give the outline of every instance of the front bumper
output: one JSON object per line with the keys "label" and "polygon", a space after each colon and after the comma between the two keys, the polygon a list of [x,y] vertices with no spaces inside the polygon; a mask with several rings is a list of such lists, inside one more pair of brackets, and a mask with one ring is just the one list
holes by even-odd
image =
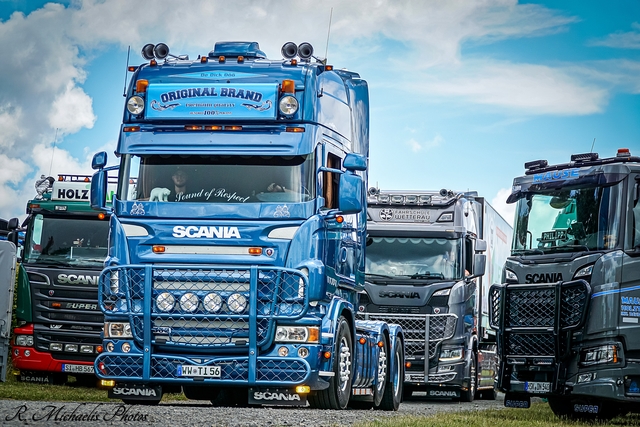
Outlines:
{"label": "front bumper", "polygon": [[91,374],[94,372],[73,372],[81,369],[74,369],[79,366],[93,367],[93,362],[87,362],[72,360],[68,360],[54,359],[51,353],[40,352],[31,347],[12,346],[12,366],[16,369],[24,371],[63,372],[71,374],[78,373],[86,373]]}

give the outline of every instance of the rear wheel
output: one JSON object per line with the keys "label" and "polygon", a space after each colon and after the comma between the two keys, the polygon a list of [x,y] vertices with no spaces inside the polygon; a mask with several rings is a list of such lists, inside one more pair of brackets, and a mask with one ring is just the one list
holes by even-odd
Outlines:
{"label": "rear wheel", "polygon": [[329,388],[317,391],[315,395],[310,395],[308,399],[311,406],[320,409],[345,409],[349,402],[353,373],[352,365],[353,361],[353,344],[351,332],[349,325],[345,318],[341,316],[337,321],[336,349],[333,360],[333,369],[334,375],[329,381]]}
{"label": "rear wheel", "polygon": [[393,352],[392,357],[393,363],[388,365],[387,369],[388,373],[383,397],[378,408],[387,411],[397,411],[403,398],[404,374],[404,351],[402,341],[397,335],[394,339]]}
{"label": "rear wheel", "polygon": [[352,400],[349,402],[349,406],[354,409],[365,409],[378,408],[382,402],[385,392],[388,379],[388,372],[389,368],[388,359],[389,350],[387,337],[384,335],[380,338],[384,345],[380,348],[377,361],[378,361],[376,375],[376,382],[373,388],[373,396],[370,401],[356,400]]}
{"label": "rear wheel", "polygon": [[471,358],[469,370],[469,384],[467,390],[461,390],[460,401],[465,402],[472,402],[474,399],[477,387],[477,371],[476,367],[477,365],[475,352],[471,354]]}

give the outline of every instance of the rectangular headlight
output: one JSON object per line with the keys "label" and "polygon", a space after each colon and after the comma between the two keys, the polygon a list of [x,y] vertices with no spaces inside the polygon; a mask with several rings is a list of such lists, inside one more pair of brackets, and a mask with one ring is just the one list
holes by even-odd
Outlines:
{"label": "rectangular headlight", "polygon": [[279,343],[294,342],[319,343],[319,327],[295,326],[277,326],[275,341]]}
{"label": "rectangular headlight", "polygon": [[104,331],[104,338],[113,338],[120,339],[133,338],[129,322],[105,322]]}
{"label": "rectangular headlight", "polygon": [[31,335],[16,335],[15,341],[15,345],[18,346],[33,346],[33,336]]}
{"label": "rectangular headlight", "polygon": [[456,348],[443,348],[440,353],[439,361],[449,362],[462,359],[464,355],[464,347],[458,347]]}
{"label": "rectangular headlight", "polygon": [[587,349],[583,351],[581,359],[581,363],[583,366],[587,366],[606,363],[618,363],[617,345],[605,345],[601,346]]}

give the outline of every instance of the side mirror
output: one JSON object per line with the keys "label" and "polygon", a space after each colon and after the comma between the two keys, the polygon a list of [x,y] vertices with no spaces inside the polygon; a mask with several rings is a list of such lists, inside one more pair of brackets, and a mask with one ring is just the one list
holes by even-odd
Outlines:
{"label": "side mirror", "polygon": [[485,252],[487,249],[487,245],[486,241],[481,239],[477,239],[475,245],[475,252]]}
{"label": "side mirror", "polygon": [[92,161],[92,169],[97,170],[101,169],[105,167],[107,163],[107,154],[105,151],[101,151],[103,152],[96,153],[93,158]]}
{"label": "side mirror", "polygon": [[360,176],[352,173],[345,173],[340,176],[340,181],[339,186],[340,190],[338,202],[338,209],[344,214],[356,214],[361,212],[363,208],[364,182]]}
{"label": "side mirror", "polygon": [[12,218],[8,221],[7,228],[10,232],[19,228],[19,220],[17,217],[13,217],[15,218]]}
{"label": "side mirror", "polygon": [[367,161],[366,157],[360,154],[350,153],[345,156],[343,163],[344,168],[349,171],[365,171],[367,168]]}
{"label": "side mirror", "polygon": [[474,257],[473,276],[475,277],[479,277],[484,275],[486,270],[486,255],[484,254],[475,254]]}
{"label": "side mirror", "polygon": [[107,177],[107,171],[102,169],[97,172],[95,172],[91,181],[91,189],[90,193],[91,205],[92,208],[98,210],[104,209],[106,205]]}

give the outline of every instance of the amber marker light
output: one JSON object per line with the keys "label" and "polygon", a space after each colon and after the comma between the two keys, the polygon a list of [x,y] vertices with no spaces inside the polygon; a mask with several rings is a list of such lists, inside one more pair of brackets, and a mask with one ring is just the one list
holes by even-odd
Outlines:
{"label": "amber marker light", "polygon": [[242,130],[242,126],[232,125],[234,126],[226,126],[225,125],[224,130],[229,131],[238,131]]}
{"label": "amber marker light", "polygon": [[208,57],[206,56],[202,56],[200,60],[201,63],[207,63],[208,61]]}
{"label": "amber marker light", "polygon": [[139,126],[127,126],[123,128],[124,133],[125,132],[137,132],[141,129],[140,128]]}
{"label": "amber marker light", "polygon": [[150,66],[155,66],[157,65],[157,61],[154,59],[153,58],[150,62]]}
{"label": "amber marker light", "polygon": [[331,357],[331,352],[327,351],[323,353],[324,358],[326,359],[330,359]]}
{"label": "amber marker light", "polygon": [[359,343],[363,345],[366,343],[366,338],[362,337],[359,339]]}
{"label": "amber marker light", "polygon": [[384,342],[380,341],[377,343],[377,344],[379,348],[382,348],[384,346]]}
{"label": "amber marker light", "polygon": [[136,71],[138,67],[136,66],[128,66],[127,70],[130,72],[132,72]]}
{"label": "amber marker light", "polygon": [[297,60],[295,59],[291,59],[290,63],[292,66],[296,66],[297,64]]}
{"label": "amber marker light", "polygon": [[90,178],[89,177],[85,177],[84,180],[84,182],[90,182]]}
{"label": "amber marker light", "polygon": [[156,245],[152,246],[152,251],[155,253],[164,253],[166,249],[165,246],[159,245]]}
{"label": "amber marker light", "polygon": [[136,81],[136,89],[137,93],[145,93],[149,84],[148,80],[144,79],[141,79]]}
{"label": "amber marker light", "polygon": [[252,247],[248,249],[249,254],[252,255],[256,256],[262,254],[262,248],[258,247]]}
{"label": "amber marker light", "polygon": [[240,55],[239,57],[238,55],[237,62],[239,63],[243,63],[244,61],[244,56]]}
{"label": "amber marker light", "polygon": [[339,223],[343,223],[344,221],[344,217],[340,215],[336,217],[336,222]]}
{"label": "amber marker light", "polygon": [[286,79],[282,81],[281,88],[281,93],[294,93],[295,91],[295,82],[292,80]]}
{"label": "amber marker light", "polygon": [[105,214],[101,212],[101,213],[98,214],[98,219],[103,220],[104,220],[106,216]]}
{"label": "amber marker light", "polygon": [[64,181],[64,177],[61,175],[58,176],[58,181]]}
{"label": "amber marker light", "polygon": [[220,63],[224,63],[226,59],[225,56],[219,56],[218,60],[219,62]]}
{"label": "amber marker light", "polygon": [[219,125],[205,125],[204,128],[204,130],[209,131],[219,131],[223,129],[223,127]]}
{"label": "amber marker light", "polygon": [[52,302],[51,306],[53,307],[51,308],[61,308],[62,306],[62,304],[58,302]]}
{"label": "amber marker light", "polygon": [[305,128],[303,127],[286,127],[286,132],[299,133],[305,132]]}
{"label": "amber marker light", "polygon": [[102,353],[103,351],[103,346],[99,345],[100,346],[96,346],[96,352],[98,353]]}
{"label": "amber marker light", "polygon": [[203,127],[199,125],[186,125],[185,128],[185,130],[190,131],[198,131],[203,129]]}
{"label": "amber marker light", "polygon": [[405,368],[411,368],[412,365],[411,362],[407,361],[406,363],[405,361]]}
{"label": "amber marker light", "polygon": [[325,67],[325,71],[333,71],[333,66],[331,65],[326,65]]}

